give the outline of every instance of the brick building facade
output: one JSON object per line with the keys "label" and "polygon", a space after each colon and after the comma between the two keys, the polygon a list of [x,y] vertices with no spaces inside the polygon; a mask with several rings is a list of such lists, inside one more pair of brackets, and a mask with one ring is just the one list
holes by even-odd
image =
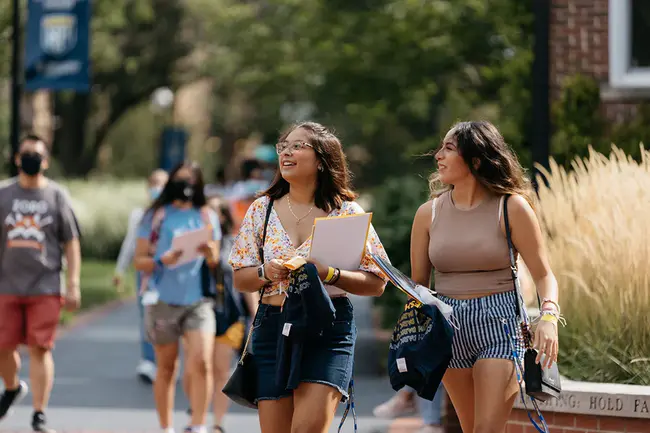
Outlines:
{"label": "brick building facade", "polygon": [[602,106],[607,118],[616,122],[621,122],[633,116],[640,101],[650,100],[650,50],[644,47],[650,37],[650,1],[645,0],[551,0],[549,55],[551,97],[553,101],[559,97],[564,79],[575,74],[582,74],[593,77],[600,83]]}

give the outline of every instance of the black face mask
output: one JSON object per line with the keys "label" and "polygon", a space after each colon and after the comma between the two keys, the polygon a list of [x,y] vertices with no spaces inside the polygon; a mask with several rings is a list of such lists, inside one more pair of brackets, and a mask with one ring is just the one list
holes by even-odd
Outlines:
{"label": "black face mask", "polygon": [[192,201],[194,196],[194,187],[191,183],[186,180],[171,180],[170,183],[170,195],[173,200]]}
{"label": "black face mask", "polygon": [[22,172],[29,176],[35,176],[41,171],[41,167],[43,158],[40,154],[36,153],[24,153],[20,155],[20,160],[21,166],[20,168]]}

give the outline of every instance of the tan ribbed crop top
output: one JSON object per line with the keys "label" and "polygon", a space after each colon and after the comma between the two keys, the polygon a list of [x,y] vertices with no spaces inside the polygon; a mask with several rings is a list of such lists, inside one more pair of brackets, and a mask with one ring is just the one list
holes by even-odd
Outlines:
{"label": "tan ribbed crop top", "polygon": [[430,229],[429,258],[435,270],[435,289],[438,293],[449,296],[460,295],[486,294],[506,292],[513,289],[507,240],[500,227],[503,201],[501,196],[488,196],[475,208],[468,210],[461,210],[455,207],[450,192],[446,192],[433,201],[433,214]]}

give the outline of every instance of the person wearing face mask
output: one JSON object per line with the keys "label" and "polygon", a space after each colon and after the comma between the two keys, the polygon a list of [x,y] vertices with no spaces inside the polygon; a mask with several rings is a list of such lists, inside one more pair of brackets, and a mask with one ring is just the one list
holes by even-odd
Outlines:
{"label": "person wearing face mask", "polygon": [[[160,425],[165,433],[173,432],[172,417],[179,346],[182,338],[189,383],[189,399],[192,410],[191,425],[184,431],[192,433],[205,433],[206,414],[212,394],[212,355],[216,325],[213,304],[206,297],[211,295],[206,291],[214,291],[215,282],[209,276],[220,263],[220,243],[222,235],[219,220],[215,212],[208,207],[204,192],[204,182],[200,167],[195,162],[185,162],[178,165],[169,175],[169,180],[158,197],[146,211],[138,228],[134,265],[137,270],[143,273],[142,297],[145,308],[145,331],[147,340],[153,344],[157,367],[154,383],[154,394]],[[183,251],[171,249],[175,236],[207,227],[211,228],[209,236],[197,251],[198,257],[187,262],[178,263]],[[205,275],[208,275],[207,287],[203,286]]]}
{"label": "person wearing face mask", "polygon": [[[5,390],[0,396],[0,422],[14,405],[28,393],[28,384],[18,379],[21,362],[17,347],[27,345],[30,361],[29,373],[32,390],[33,415],[31,425],[34,432],[53,432],[47,426],[45,411],[53,383],[54,367],[51,353],[62,306],[71,311],[80,307],[80,275],[81,259],[79,239],[80,231],[67,191],[42,173],[49,167],[49,151],[44,141],[36,135],[29,135],[21,140],[16,162],[19,169],[19,177],[0,182],[0,376],[3,380]],[[65,290],[62,290],[61,278],[64,258],[67,266]]]}
{"label": "person wearing face mask", "polygon": [[[117,260],[113,283],[118,290],[121,290],[122,282],[124,274],[133,261],[135,251],[137,227],[141,220],[144,214],[144,209],[140,207],[133,209],[129,217],[127,232],[122,244]],[[138,302],[140,314],[141,326],[141,359],[136,368],[136,374],[145,383],[152,383],[155,377],[156,369],[155,358],[153,348],[144,337],[144,310],[142,306],[141,299],[139,297]],[[148,179],[147,186],[148,198],[151,204],[159,196],[168,178],[166,170],[158,169],[151,173]],[[140,273],[136,273],[136,287],[140,287],[141,278]]]}

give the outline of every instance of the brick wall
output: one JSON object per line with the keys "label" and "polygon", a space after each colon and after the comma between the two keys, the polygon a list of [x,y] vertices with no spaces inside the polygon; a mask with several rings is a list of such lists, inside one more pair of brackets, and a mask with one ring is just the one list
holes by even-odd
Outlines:
{"label": "brick wall", "polygon": [[[552,100],[556,100],[559,96],[564,78],[578,73],[593,77],[603,84],[607,84],[609,79],[608,14],[608,0],[551,0],[550,23],[549,59],[550,65],[550,91]],[[630,119],[636,112],[636,104],[609,99],[603,103],[603,114],[613,122],[620,122]]]}
{"label": "brick wall", "polygon": [[550,25],[550,81],[552,97],[557,99],[564,77],[579,73],[592,76],[603,82],[608,80],[608,0],[551,0]]}
{"label": "brick wall", "polygon": [[[617,417],[563,413],[544,412],[544,414],[550,433],[586,433],[590,432],[631,433],[650,433],[650,420],[646,419],[640,419]],[[537,431],[531,423],[525,411],[518,409],[514,409],[511,416],[505,433],[537,433]]]}

